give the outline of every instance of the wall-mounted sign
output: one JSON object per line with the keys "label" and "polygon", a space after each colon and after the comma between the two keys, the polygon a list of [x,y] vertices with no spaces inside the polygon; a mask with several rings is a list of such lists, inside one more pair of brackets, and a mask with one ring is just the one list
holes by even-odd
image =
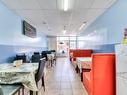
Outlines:
{"label": "wall-mounted sign", "polygon": [[25,21],[23,21],[23,34],[29,37],[35,38],[36,36],[36,28],[35,28],[31,25]]}

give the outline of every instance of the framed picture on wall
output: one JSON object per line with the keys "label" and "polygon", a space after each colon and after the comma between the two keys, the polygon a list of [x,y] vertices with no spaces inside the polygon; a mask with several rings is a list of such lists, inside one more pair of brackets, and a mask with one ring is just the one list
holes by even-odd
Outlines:
{"label": "framed picture on wall", "polygon": [[36,36],[36,28],[34,27],[24,20],[23,21],[23,34],[29,37],[35,38]]}

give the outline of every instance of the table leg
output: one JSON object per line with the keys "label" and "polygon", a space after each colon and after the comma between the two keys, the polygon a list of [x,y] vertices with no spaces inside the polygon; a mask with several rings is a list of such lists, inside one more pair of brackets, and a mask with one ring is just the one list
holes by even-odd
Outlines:
{"label": "table leg", "polygon": [[83,72],[81,72],[81,80],[83,83]]}
{"label": "table leg", "polygon": [[78,66],[76,66],[76,73],[78,73]]}
{"label": "table leg", "polygon": [[18,95],[20,95],[20,89],[18,92]]}
{"label": "table leg", "polygon": [[33,95],[33,91],[30,90],[30,95]]}
{"label": "table leg", "polygon": [[51,66],[52,68],[53,61],[52,59],[51,62]]}
{"label": "table leg", "polygon": [[24,85],[22,88],[22,95],[24,95]]}
{"label": "table leg", "polygon": [[45,87],[44,76],[42,78],[42,85],[44,89],[45,92]]}

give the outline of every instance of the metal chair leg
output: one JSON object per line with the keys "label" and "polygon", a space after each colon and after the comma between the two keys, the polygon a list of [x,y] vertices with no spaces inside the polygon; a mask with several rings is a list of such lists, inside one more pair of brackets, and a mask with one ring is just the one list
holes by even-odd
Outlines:
{"label": "metal chair leg", "polygon": [[38,95],[38,91],[36,91],[36,95]]}
{"label": "metal chair leg", "polygon": [[24,85],[22,88],[22,95],[24,95]]}
{"label": "metal chair leg", "polygon": [[33,91],[30,90],[30,95],[33,95]]}
{"label": "metal chair leg", "polygon": [[18,95],[20,95],[20,89],[18,92]]}
{"label": "metal chair leg", "polygon": [[51,59],[51,66],[52,68],[53,61]]}
{"label": "metal chair leg", "polygon": [[45,92],[45,86],[44,79],[44,75],[42,78],[42,85],[44,89]]}

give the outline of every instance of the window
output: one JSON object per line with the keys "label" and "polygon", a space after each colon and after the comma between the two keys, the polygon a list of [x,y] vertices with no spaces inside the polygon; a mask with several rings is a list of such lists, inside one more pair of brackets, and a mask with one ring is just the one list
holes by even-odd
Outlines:
{"label": "window", "polygon": [[71,38],[70,36],[70,42],[71,40],[76,41],[76,36],[72,36]]}
{"label": "window", "polygon": [[76,41],[70,41],[70,49],[76,49]]}
{"label": "window", "polygon": [[77,48],[79,49],[83,49],[83,48],[85,45],[85,41],[78,41],[77,44]]}
{"label": "window", "polygon": [[82,36],[78,37],[77,38],[78,42],[79,40],[82,41],[80,40],[85,40],[85,37]]}
{"label": "window", "polygon": [[69,40],[69,37],[57,37],[57,41],[60,41]]}

